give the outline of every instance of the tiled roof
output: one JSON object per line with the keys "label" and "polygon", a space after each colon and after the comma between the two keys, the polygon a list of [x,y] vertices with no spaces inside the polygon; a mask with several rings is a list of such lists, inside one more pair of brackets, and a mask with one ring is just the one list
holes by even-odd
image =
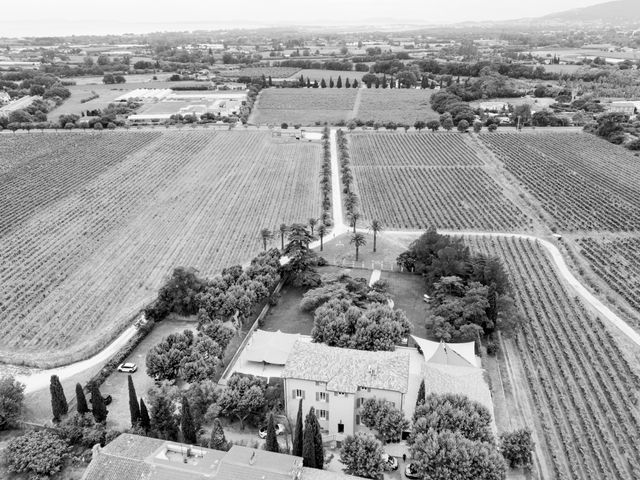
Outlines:
{"label": "tiled roof", "polygon": [[159,439],[124,433],[113,440],[103,448],[103,452],[112,455],[124,457],[132,459],[138,459],[143,460],[167,442]]}
{"label": "tiled roof", "polygon": [[333,347],[318,343],[312,343],[297,341],[288,358],[282,373],[282,377],[327,382],[327,390],[352,393],[356,391],[358,386],[406,393],[408,389],[409,373],[409,355],[405,352],[375,352]]}
{"label": "tiled roof", "polygon": [[480,403],[485,406],[492,412],[493,408],[491,393],[487,384],[484,378],[484,370],[479,368],[434,364],[426,363],[423,368],[423,377],[425,380],[425,390],[427,394],[432,393],[442,394],[451,393],[467,395],[470,399]]}
{"label": "tiled roof", "polygon": [[151,479],[151,466],[138,459],[129,459],[110,455],[103,452],[94,450],[94,454],[92,460],[83,475],[82,480],[144,480]]}

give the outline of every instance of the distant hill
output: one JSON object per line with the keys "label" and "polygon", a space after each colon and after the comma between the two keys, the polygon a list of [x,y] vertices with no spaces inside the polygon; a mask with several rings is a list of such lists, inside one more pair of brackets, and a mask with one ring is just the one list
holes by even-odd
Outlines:
{"label": "distant hill", "polygon": [[586,7],[573,9],[541,17],[542,20],[575,23],[590,23],[594,22],[603,23],[636,23],[640,22],[640,0],[617,0]]}

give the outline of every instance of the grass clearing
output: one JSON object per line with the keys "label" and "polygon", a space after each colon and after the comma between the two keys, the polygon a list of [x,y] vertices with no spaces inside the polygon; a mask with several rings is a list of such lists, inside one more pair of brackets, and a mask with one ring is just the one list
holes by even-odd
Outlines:
{"label": "grass clearing", "polygon": [[391,122],[407,124],[411,126],[418,120],[426,121],[439,119],[439,114],[430,107],[430,99],[434,91],[429,89],[401,89],[363,88],[361,94],[361,101],[355,117],[363,121],[373,121],[383,123]]}

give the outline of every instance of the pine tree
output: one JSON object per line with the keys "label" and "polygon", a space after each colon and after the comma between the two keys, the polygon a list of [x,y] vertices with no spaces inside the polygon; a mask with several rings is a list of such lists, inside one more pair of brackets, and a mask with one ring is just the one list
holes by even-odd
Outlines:
{"label": "pine tree", "polygon": [[97,384],[92,382],[91,389],[91,395],[92,411],[94,418],[97,423],[101,423],[106,422],[108,411],[104,403],[104,400]]}
{"label": "pine tree", "polygon": [[280,450],[276,435],[275,423],[273,413],[271,413],[268,420],[266,441],[265,446],[265,450],[272,452],[279,453]]}
{"label": "pine tree", "polygon": [[68,404],[61,384],[59,379],[57,375],[52,375],[50,381],[50,385],[51,403],[52,407],[53,417],[55,421],[59,421],[61,416],[68,413]]}
{"label": "pine tree", "polygon": [[425,383],[423,378],[420,384],[418,393],[417,397],[416,406],[418,406],[421,404],[425,403],[426,398],[425,389]]}
{"label": "pine tree", "polygon": [[219,450],[226,451],[229,449],[229,445],[226,439],[220,420],[216,418],[213,423],[213,426],[209,442],[209,448]]}
{"label": "pine tree", "polygon": [[84,391],[80,383],[76,383],[76,395],[77,411],[80,415],[84,415],[84,414],[89,412],[87,401],[85,396]]}
{"label": "pine tree", "polygon": [[303,453],[303,421],[302,402],[302,398],[299,401],[299,407],[297,415],[294,436],[293,440],[293,444],[292,455],[296,456],[301,457]]}
{"label": "pine tree", "polygon": [[194,446],[197,442],[197,434],[194,422],[188,401],[187,396],[183,396],[182,401],[181,429],[182,430],[183,442]]}
{"label": "pine tree", "polygon": [[141,414],[136,392],[132,377],[131,375],[128,375],[128,386],[129,400],[129,404],[131,423],[132,428],[136,426],[140,422],[141,418]]}
{"label": "pine tree", "polygon": [[146,434],[150,429],[150,419],[149,415],[148,410],[144,401],[141,397],[140,400],[140,425],[144,430]]}

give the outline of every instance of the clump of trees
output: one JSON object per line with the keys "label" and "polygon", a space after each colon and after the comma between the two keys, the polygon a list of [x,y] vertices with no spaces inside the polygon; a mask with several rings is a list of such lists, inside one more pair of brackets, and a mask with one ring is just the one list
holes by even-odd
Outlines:
{"label": "clump of trees", "polygon": [[381,442],[372,435],[364,432],[359,432],[354,435],[348,435],[342,444],[340,452],[340,460],[345,466],[346,473],[360,477],[376,479],[384,472],[383,448]]}
{"label": "clump of trees", "polygon": [[340,347],[374,351],[385,350],[394,350],[396,345],[409,335],[411,326],[403,311],[393,309],[387,305],[376,305],[363,309],[344,299],[333,299],[317,309],[314,316],[314,326],[312,332],[313,342],[322,342],[328,345]]}
{"label": "clump of trees", "polygon": [[37,477],[42,476],[48,477],[60,471],[69,450],[69,444],[56,433],[46,430],[37,431],[33,430],[10,441],[6,447],[5,455],[8,471],[18,473],[28,473]]}
{"label": "clump of trees", "polygon": [[400,441],[403,431],[409,427],[409,422],[404,416],[404,412],[400,409],[396,408],[391,402],[381,399],[370,398],[363,403],[360,414],[362,422],[369,428],[376,431],[380,439],[386,443]]}
{"label": "clump of trees", "polygon": [[500,451],[509,464],[510,468],[531,468],[533,462],[532,455],[534,444],[532,439],[531,430],[524,428],[509,432],[505,432],[500,435]]}
{"label": "clump of trees", "polygon": [[25,385],[15,380],[14,377],[8,375],[0,377],[0,431],[7,430],[16,426],[21,417],[23,405]]}
{"label": "clump of trees", "polygon": [[397,263],[405,269],[421,274],[426,279],[426,288],[432,297],[431,303],[433,316],[428,325],[433,337],[447,341],[474,341],[483,336],[489,338],[498,329],[506,333],[512,331],[521,319],[514,306],[509,278],[500,259],[480,254],[472,255],[462,240],[439,234],[434,228],[430,228],[418,239],[411,244],[409,249],[397,258]]}
{"label": "clump of trees", "polygon": [[490,425],[491,417],[486,408],[460,395],[439,395],[433,394],[428,396],[424,404],[417,407],[413,421],[413,431],[409,441],[412,461],[418,473],[426,478],[455,478],[463,480],[503,480],[506,476],[506,462],[496,447]]}

